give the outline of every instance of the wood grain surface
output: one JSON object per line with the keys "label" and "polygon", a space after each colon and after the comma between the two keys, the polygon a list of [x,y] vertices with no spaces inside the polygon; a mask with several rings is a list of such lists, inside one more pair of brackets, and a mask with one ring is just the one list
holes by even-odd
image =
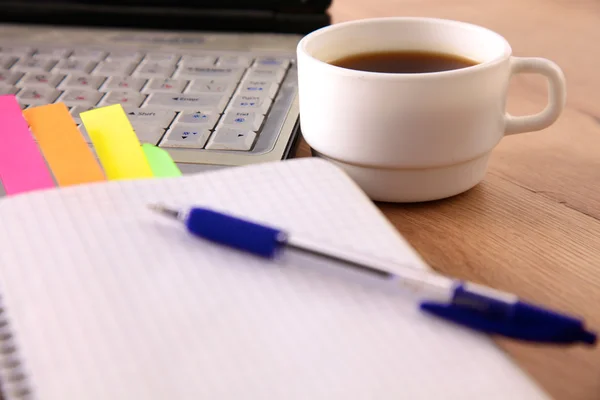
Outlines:
{"label": "wood grain surface", "polygon": [[[593,327],[600,328],[600,49],[600,3],[596,0],[376,0],[335,0],[330,10],[334,23],[362,18],[396,16],[423,16],[455,19],[482,25],[503,35],[511,44],[514,55],[550,58],[562,67],[567,79],[567,107],[557,123],[543,131],[506,137],[494,151],[485,181],[462,195],[436,202],[406,205],[378,204],[383,212],[432,267],[438,271],[513,292],[529,300],[539,302],[585,317]],[[522,344],[498,339],[498,344],[556,400],[600,400],[600,350],[582,347],[558,348]],[[511,82],[508,110],[516,116],[540,111],[546,103],[546,83],[540,76],[518,75]],[[297,156],[309,156],[308,146],[302,141]]]}

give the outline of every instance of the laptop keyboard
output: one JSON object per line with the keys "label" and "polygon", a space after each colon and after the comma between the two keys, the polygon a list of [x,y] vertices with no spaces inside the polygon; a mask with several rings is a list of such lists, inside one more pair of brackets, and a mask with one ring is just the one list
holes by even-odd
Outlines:
{"label": "laptop keyboard", "polygon": [[[93,108],[119,103],[123,106],[140,141],[169,149],[193,149],[205,151],[250,152],[261,135],[275,135],[279,132],[263,132],[263,127],[269,118],[283,81],[294,61],[288,58],[274,57],[251,57],[244,53],[182,55],[173,53],[147,53],[93,49],[0,47],[0,94],[15,94],[23,109],[34,106],[58,102],[66,104],[86,140],[90,142],[78,114]],[[277,113],[287,112],[285,108],[278,107]]]}

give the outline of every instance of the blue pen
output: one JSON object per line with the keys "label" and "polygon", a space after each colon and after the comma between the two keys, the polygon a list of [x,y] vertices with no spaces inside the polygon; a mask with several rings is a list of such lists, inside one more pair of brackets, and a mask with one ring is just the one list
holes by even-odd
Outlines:
{"label": "blue pen", "polygon": [[586,329],[583,320],[522,301],[515,295],[502,292],[480,285],[449,278],[425,270],[402,265],[396,265],[399,272],[387,272],[390,262],[359,254],[354,254],[325,247],[321,244],[293,237],[282,230],[205,208],[195,207],[180,211],[160,205],[149,205],[152,210],[182,221],[190,233],[206,240],[273,260],[284,247],[333,260],[341,264],[387,280],[392,280],[418,294],[424,294],[428,300],[419,304],[422,311],[478,331],[525,341],[563,345],[580,343],[596,345],[596,334]]}

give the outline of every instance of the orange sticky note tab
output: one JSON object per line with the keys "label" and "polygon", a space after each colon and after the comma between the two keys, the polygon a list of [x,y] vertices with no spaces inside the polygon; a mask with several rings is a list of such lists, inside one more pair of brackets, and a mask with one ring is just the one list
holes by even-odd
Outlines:
{"label": "orange sticky note tab", "polygon": [[57,103],[26,109],[23,114],[29,125],[33,136],[37,142],[40,149],[59,186],[66,186],[107,180],[102,169],[76,125],[65,104]]}

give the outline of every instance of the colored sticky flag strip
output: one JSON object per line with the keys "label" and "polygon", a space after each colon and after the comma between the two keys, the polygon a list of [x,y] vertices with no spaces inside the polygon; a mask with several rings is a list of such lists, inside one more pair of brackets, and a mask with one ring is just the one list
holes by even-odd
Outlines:
{"label": "colored sticky flag strip", "polygon": [[181,172],[167,151],[163,149],[145,142],[142,146],[143,151],[155,177],[169,177],[182,176]]}
{"label": "colored sticky flag strip", "polygon": [[149,178],[153,177],[153,173],[138,139],[124,110],[120,103],[87,111],[80,113],[80,117],[91,140],[99,160],[103,167],[106,177],[110,180]]}
{"label": "colored sticky flag strip", "polygon": [[55,187],[54,179],[29,129],[28,124],[23,115],[20,105],[14,95],[0,96],[0,177],[6,194],[11,195],[31,191]]}
{"label": "colored sticky flag strip", "polygon": [[37,142],[39,147],[59,186],[67,186],[106,180],[103,171],[83,137],[65,104],[57,103],[26,109],[23,114],[28,123],[32,134]]}

